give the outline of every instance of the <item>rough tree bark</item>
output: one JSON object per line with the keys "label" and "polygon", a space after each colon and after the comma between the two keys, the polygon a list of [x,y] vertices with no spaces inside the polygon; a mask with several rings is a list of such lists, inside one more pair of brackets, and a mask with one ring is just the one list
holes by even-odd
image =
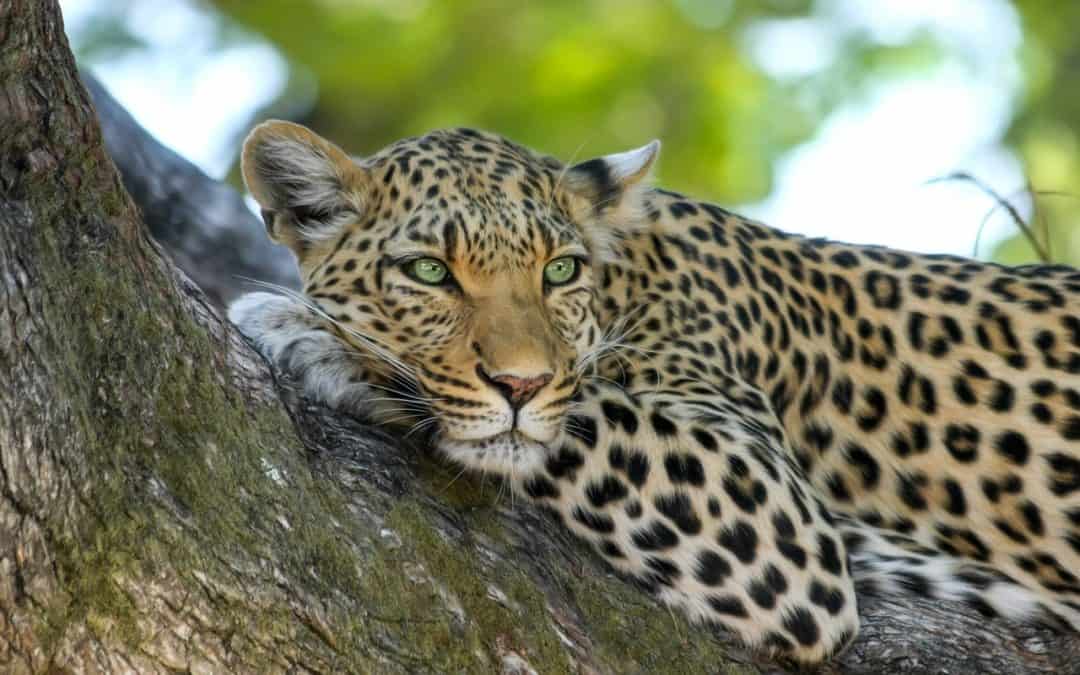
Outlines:
{"label": "rough tree bark", "polygon": [[[109,158],[66,42],[55,0],[4,0],[0,5],[0,672],[529,672],[753,672],[777,670],[730,645],[721,634],[687,624],[610,575],[596,558],[545,518],[480,480],[461,476],[398,439],[299,400],[215,313],[204,296],[151,242]],[[1076,638],[984,621],[962,607],[907,603],[865,602],[863,631],[855,647],[826,672],[1077,672],[1080,656]]]}

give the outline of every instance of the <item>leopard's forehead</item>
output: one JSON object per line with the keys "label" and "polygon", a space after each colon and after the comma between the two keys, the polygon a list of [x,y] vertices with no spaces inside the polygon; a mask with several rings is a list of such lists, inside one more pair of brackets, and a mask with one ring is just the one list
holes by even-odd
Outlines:
{"label": "leopard's forehead", "polygon": [[370,216],[361,226],[382,239],[383,252],[389,255],[422,247],[441,254],[449,263],[464,264],[477,272],[499,268],[527,266],[559,250],[581,244],[582,237],[568,214],[568,204],[557,188],[565,167],[555,159],[543,156],[497,135],[471,129],[452,129],[438,131],[396,142],[361,163],[371,175]]}

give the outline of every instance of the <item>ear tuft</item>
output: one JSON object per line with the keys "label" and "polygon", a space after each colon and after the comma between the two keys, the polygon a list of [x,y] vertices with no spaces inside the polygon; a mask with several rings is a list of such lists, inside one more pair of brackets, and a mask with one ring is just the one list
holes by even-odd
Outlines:
{"label": "ear tuft", "polygon": [[571,167],[566,173],[565,186],[587,205],[584,211],[576,215],[598,255],[604,260],[610,257],[618,240],[643,228],[646,221],[645,215],[644,192],[651,186],[648,179],[661,145],[657,139],[639,148],[586,161]]}
{"label": "ear tuft", "polygon": [[248,135],[243,147],[241,167],[246,185],[260,205],[270,237],[290,246],[298,255],[312,242],[327,238],[340,228],[342,215],[355,216],[361,211],[364,171],[341,149],[303,126],[279,120],[270,120],[259,125]]}

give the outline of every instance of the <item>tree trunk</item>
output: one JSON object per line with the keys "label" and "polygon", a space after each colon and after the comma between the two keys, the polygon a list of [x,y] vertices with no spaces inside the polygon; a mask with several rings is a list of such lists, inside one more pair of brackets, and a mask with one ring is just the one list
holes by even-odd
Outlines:
{"label": "tree trunk", "polygon": [[[551,522],[492,483],[457,474],[401,440],[304,402],[261,361],[149,238],[109,158],[66,42],[55,0],[4,0],[0,5],[0,672],[276,672],[775,672],[706,627],[688,625],[607,572],[600,561]],[[830,672],[1077,672],[1080,650],[1074,637],[982,620],[963,607],[934,604],[865,602],[861,638]]]}

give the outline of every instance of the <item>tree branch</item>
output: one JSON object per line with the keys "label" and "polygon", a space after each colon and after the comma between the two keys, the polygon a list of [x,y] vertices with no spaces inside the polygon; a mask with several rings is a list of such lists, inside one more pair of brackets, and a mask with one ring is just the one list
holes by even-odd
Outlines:
{"label": "tree branch", "polygon": [[[483,481],[463,475],[381,431],[306,403],[272,373],[149,239],[104,150],[87,95],[81,88],[53,0],[8,0],[0,6],[0,493],[0,671],[266,672],[271,671],[360,672],[736,672],[775,671],[704,627],[691,627],[608,573],[602,563],[555,523]],[[863,603],[864,629],[855,647],[827,672],[1068,672],[1080,661],[1075,637],[981,620],[969,608],[913,603]],[[165,243],[229,217],[186,207],[169,219]],[[128,164],[127,184],[173,184],[167,175],[150,179],[139,173],[178,166],[150,159]],[[148,215],[180,192],[134,189]],[[214,189],[210,181],[181,167],[191,194]]]}
{"label": "tree branch", "polygon": [[125,188],[138,206],[143,220],[153,235],[171,255],[178,266],[220,307],[226,306],[230,301],[250,288],[243,279],[255,279],[297,289],[300,284],[295,261],[288,249],[269,240],[261,223],[245,205],[242,197],[228,185],[213,180],[192,164],[161,144],[140,126],[91,73],[83,71],[81,77],[96,109],[107,151],[120,171]]}

